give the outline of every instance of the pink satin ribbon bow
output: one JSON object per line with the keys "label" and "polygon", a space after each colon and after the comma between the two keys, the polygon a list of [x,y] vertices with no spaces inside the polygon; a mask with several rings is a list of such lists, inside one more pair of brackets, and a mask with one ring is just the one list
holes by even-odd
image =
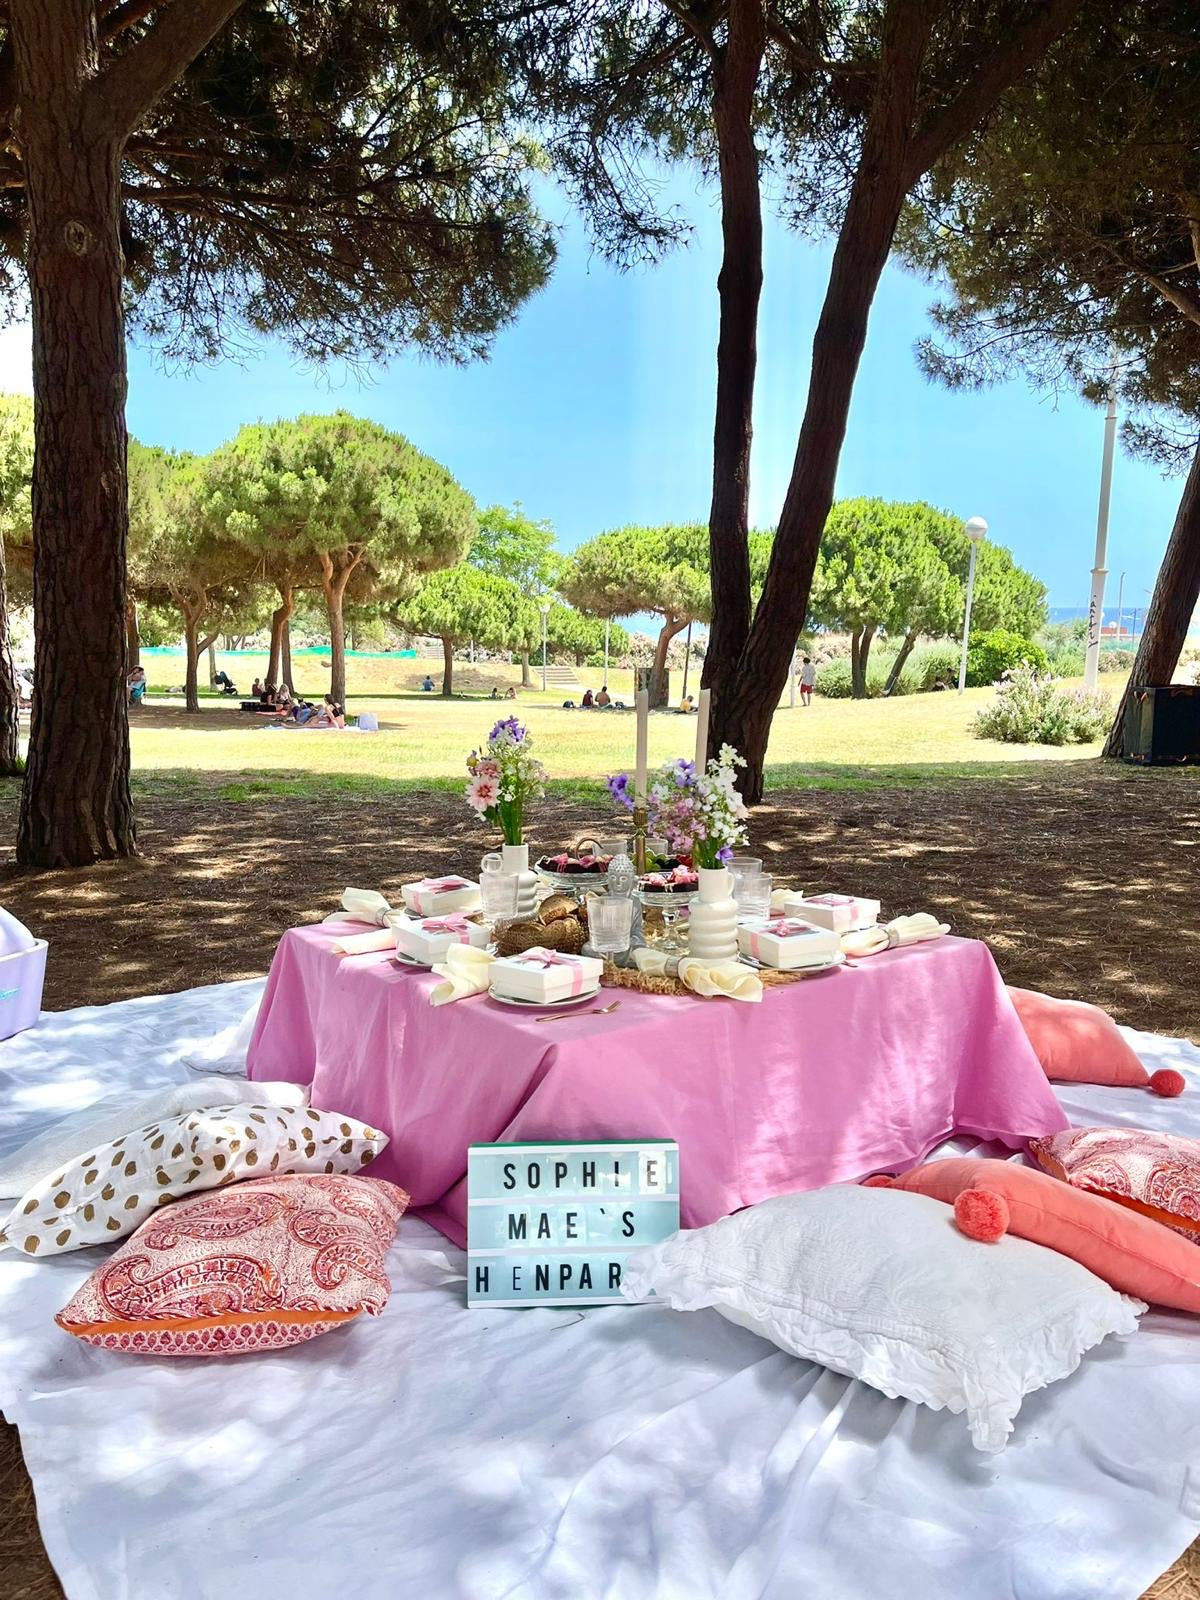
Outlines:
{"label": "pink satin ribbon bow", "polygon": [[569,992],[572,996],[581,993],[583,985],[583,968],[578,958],[562,955],[544,948],[535,947],[514,958],[517,964],[535,966],[545,969],[562,966],[572,970],[572,980]]}
{"label": "pink satin ribbon bow", "polygon": [[809,903],[828,907],[851,906],[856,903],[854,897],[832,894],[825,894],[809,898]]}
{"label": "pink satin ribbon bow", "polygon": [[426,878],[419,881],[415,886],[417,890],[432,893],[450,892],[468,887],[468,882],[460,877],[454,876],[439,878]]}
{"label": "pink satin ribbon bow", "polygon": [[453,914],[444,917],[424,919],[420,925],[423,931],[430,933],[452,934],[460,937],[460,942],[466,942],[469,937],[471,925],[463,914]]}

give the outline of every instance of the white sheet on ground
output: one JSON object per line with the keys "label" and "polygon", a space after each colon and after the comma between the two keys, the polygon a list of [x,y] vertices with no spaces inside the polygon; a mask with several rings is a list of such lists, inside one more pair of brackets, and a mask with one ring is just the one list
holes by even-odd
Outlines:
{"label": "white sheet on ground", "polygon": [[[1200,1519],[1200,1329],[1193,1318],[1153,1311],[1132,1340],[1103,1344],[1072,1377],[1026,1400],[1008,1451],[985,1459],[971,1448],[962,1420],[899,1401],[784,1354],[710,1312],[680,1315],[656,1307],[468,1312],[463,1307],[463,1256],[418,1220],[406,1219],[390,1258],[394,1294],[385,1314],[278,1356],[170,1362],[115,1356],[69,1340],[50,1320],[102,1254],[86,1251],[41,1261],[0,1257],[0,1406],[20,1429],[47,1546],[70,1600],[223,1600],[230,1592],[305,1600],[392,1600],[401,1591],[435,1600],[852,1600],[883,1589],[924,1600],[1133,1600],[1191,1542]],[[169,1081],[199,1037],[234,1023],[250,997],[245,984],[55,1016],[34,1033],[0,1046],[0,1154],[72,1102],[123,1082]],[[1172,1103],[1141,1093],[1078,1088],[1062,1096],[1073,1121],[1162,1126],[1200,1135],[1200,1053],[1179,1042],[1130,1035],[1148,1065],[1185,1070],[1191,1093]]]}

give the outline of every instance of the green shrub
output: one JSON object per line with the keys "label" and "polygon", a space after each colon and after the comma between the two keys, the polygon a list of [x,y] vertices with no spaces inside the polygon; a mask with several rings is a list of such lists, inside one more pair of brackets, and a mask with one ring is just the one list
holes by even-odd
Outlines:
{"label": "green shrub", "polygon": [[1054,679],[1040,675],[1029,666],[1017,666],[998,687],[995,700],[972,720],[971,731],[977,737],[1013,743],[1061,745],[1090,742],[1102,736],[1111,721],[1112,709],[1107,694],[1082,690],[1067,690]]}
{"label": "green shrub", "polygon": [[1043,673],[1049,670],[1049,661],[1045,650],[1036,643],[1008,630],[994,629],[972,637],[968,649],[967,682],[969,686],[989,686],[998,682],[1008,673],[1023,665]]}
{"label": "green shrub", "polygon": [[1053,675],[1060,677],[1077,677],[1083,675],[1085,664],[1085,647],[1073,641],[1051,645],[1046,652],[1049,669]]}
{"label": "green shrub", "polygon": [[1099,657],[1099,672],[1127,672],[1131,670],[1134,662],[1134,652],[1115,648],[1102,648]]}
{"label": "green shrub", "polygon": [[847,699],[852,697],[851,666],[848,658],[840,658],[818,665],[816,685],[817,692],[824,697],[834,699]]}
{"label": "green shrub", "polygon": [[904,670],[904,676],[912,679],[915,693],[933,691],[939,682],[948,688],[957,686],[961,649],[949,643],[934,643],[914,649]]}

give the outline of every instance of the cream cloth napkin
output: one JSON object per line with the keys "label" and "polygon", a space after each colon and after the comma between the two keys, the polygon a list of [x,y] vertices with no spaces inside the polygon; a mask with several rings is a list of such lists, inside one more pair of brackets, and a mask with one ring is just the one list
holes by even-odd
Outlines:
{"label": "cream cloth napkin", "polygon": [[796,896],[801,895],[801,891],[790,888],[773,888],[770,899],[770,907],[772,912],[782,912],[787,909],[786,902]]}
{"label": "cream cloth napkin", "polygon": [[950,932],[949,924],[941,923],[928,912],[893,918],[887,925],[878,925],[844,934],[841,939],[841,950],[848,956],[863,957],[891,948],[896,948],[936,939]]}
{"label": "cream cloth napkin", "polygon": [[495,957],[485,949],[468,945],[454,944],[448,948],[445,962],[434,965],[432,969],[440,981],[430,993],[430,1004],[436,1006],[486,992],[490,985],[490,967]]}
{"label": "cream cloth napkin", "polygon": [[764,993],[761,980],[753,970],[736,961],[728,961],[710,965],[695,957],[670,958],[648,947],[638,947],[634,952],[634,960],[638,970],[656,975],[674,975],[693,992],[702,997],[720,996],[748,1002],[760,1002]]}
{"label": "cream cloth napkin", "polygon": [[404,910],[394,911],[385,897],[376,891],[348,888],[343,891],[342,910],[324,918],[324,922],[360,922],[371,926],[372,932],[344,936],[334,941],[330,948],[339,955],[356,955],[395,948],[394,922],[405,919]]}

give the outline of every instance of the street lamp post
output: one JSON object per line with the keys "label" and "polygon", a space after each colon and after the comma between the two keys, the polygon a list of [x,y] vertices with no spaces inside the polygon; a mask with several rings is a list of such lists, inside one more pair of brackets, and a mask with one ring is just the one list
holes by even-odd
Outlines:
{"label": "street lamp post", "polygon": [[1114,352],[1111,366],[1104,434],[1094,564],[1091,576],[1084,682],[1086,689],[1095,689],[1097,685],[1102,632],[1104,595],[1107,572],[1106,565],[1107,541],[1117,417],[1117,359]]}
{"label": "street lamp post", "polygon": [[603,682],[606,689],[607,687],[609,672],[609,652],[610,630],[610,619],[606,617],[604,628],[604,673]]}
{"label": "street lamp post", "polygon": [[970,556],[963,631],[958,690],[960,695],[964,693],[966,684],[968,647],[978,546],[986,537],[989,528],[986,520],[975,515],[966,522],[964,530],[970,542]]}
{"label": "street lamp post", "polygon": [[540,605],[542,624],[542,689],[544,693],[547,688],[547,620],[550,607],[544,600]]}

